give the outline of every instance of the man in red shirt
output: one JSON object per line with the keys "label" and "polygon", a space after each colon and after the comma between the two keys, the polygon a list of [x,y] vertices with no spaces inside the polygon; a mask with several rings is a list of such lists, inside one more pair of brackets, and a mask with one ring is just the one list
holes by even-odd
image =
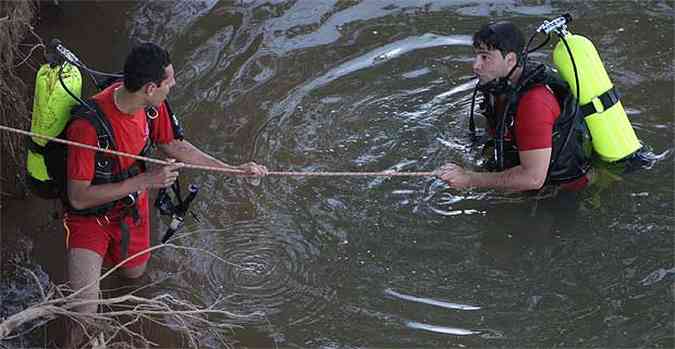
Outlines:
{"label": "man in red shirt", "polygon": [[[506,124],[503,137],[506,142],[512,145],[509,149],[513,159],[509,160],[505,150],[501,155],[507,158],[507,168],[499,172],[479,172],[469,171],[453,163],[447,164],[438,169],[439,177],[455,188],[478,187],[496,188],[517,191],[539,190],[551,177],[551,165],[556,162],[554,156],[561,155],[553,152],[553,138],[556,122],[561,114],[561,106],[553,90],[545,84],[534,83],[514,98],[514,87],[524,83],[526,75],[523,66],[524,37],[520,30],[510,22],[499,22],[485,26],[474,34],[473,44],[476,57],[473,64],[473,71],[479,78],[478,89],[484,92],[492,118],[488,117],[489,131],[494,136],[499,123],[508,115],[513,115]],[[574,167],[566,171],[559,171],[555,173],[566,172],[559,183],[569,189],[583,187],[588,181],[585,175],[588,168],[583,156],[573,155],[581,161],[565,162],[562,166]],[[562,152],[581,148],[577,143],[567,147]],[[573,142],[579,141],[583,137],[574,137]],[[577,132],[576,127],[572,126],[571,132]]]}
{"label": "man in red shirt", "polygon": [[[115,265],[148,248],[150,243],[150,219],[147,189],[170,187],[178,176],[178,170],[183,163],[219,167],[254,176],[265,176],[268,169],[254,163],[232,166],[210,156],[176,135],[165,101],[167,94],[176,83],[168,52],[154,44],[147,43],[135,47],[127,57],[124,68],[124,80],[111,85],[92,98],[107,121],[117,150],[125,153],[138,154],[144,149],[150,138],[169,159],[175,159],[176,165],[156,167],[145,171],[140,167],[139,173],[132,172],[131,168],[138,165],[134,159],[116,156],[109,159],[116,165],[112,167],[112,174],[128,173],[131,177],[100,181],[101,175],[95,151],[75,146],[68,146],[67,171],[68,203],[64,220],[66,232],[68,278],[73,289],[80,292],[79,297],[85,299],[97,299],[99,291],[98,281],[103,264]],[[94,126],[87,118],[75,118],[66,131],[69,140],[94,146],[101,146]],[[150,254],[144,253],[122,264],[120,269],[123,276],[130,279],[138,278],[144,273]],[[77,345],[82,338],[81,328],[76,325],[70,331],[67,347]],[[75,310],[82,312],[97,312],[97,304],[87,304]],[[146,115],[146,108],[151,108],[154,115],[149,126],[150,115]],[[134,214],[129,214],[129,207],[135,209]],[[133,202],[126,201],[130,196],[134,198]]]}

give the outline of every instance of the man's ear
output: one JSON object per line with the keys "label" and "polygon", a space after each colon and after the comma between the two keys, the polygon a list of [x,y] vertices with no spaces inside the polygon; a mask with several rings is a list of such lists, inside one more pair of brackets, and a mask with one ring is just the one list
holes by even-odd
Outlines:
{"label": "man's ear", "polygon": [[510,52],[506,54],[505,58],[506,62],[509,67],[512,67],[518,64],[518,57],[515,52]]}
{"label": "man's ear", "polygon": [[150,82],[145,85],[144,84],[143,90],[146,94],[150,96],[154,93],[157,88],[157,86],[155,83],[151,82]]}

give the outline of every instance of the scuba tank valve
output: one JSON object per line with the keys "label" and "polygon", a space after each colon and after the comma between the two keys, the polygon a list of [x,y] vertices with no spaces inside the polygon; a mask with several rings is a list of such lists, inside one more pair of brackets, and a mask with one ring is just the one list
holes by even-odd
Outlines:
{"label": "scuba tank valve", "polygon": [[565,14],[562,16],[554,19],[550,21],[546,20],[540,25],[536,31],[540,33],[543,32],[548,35],[551,31],[554,31],[561,34],[565,34],[567,31],[567,25],[572,19],[571,14]]}

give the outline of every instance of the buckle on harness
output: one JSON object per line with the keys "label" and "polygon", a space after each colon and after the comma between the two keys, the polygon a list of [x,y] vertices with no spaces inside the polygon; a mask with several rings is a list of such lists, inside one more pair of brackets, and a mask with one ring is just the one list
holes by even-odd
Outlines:
{"label": "buckle on harness", "polygon": [[[100,216],[95,217],[96,220],[99,225],[102,226],[108,224],[112,223],[111,222],[110,218],[106,215],[103,216],[98,217]],[[99,219],[104,219],[104,222],[103,222]]]}
{"label": "buckle on harness", "polygon": [[145,109],[146,115],[149,119],[153,120],[157,118],[158,116],[158,112],[156,108],[151,106],[146,108]]}
{"label": "buckle on harness", "polygon": [[593,105],[595,108],[595,112],[598,113],[602,113],[605,109],[604,105],[599,97],[596,97],[591,100],[591,101]]}
{"label": "buckle on harness", "polygon": [[131,193],[133,194],[129,194],[122,199],[121,200],[122,204],[127,208],[132,207],[136,202],[136,198],[137,194]]}

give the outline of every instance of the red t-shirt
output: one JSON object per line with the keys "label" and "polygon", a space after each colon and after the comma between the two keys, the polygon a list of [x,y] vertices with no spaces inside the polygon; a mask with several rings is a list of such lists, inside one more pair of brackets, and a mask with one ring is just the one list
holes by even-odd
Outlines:
{"label": "red t-shirt", "polygon": [[555,122],[559,116],[561,111],[558,101],[550,89],[544,85],[540,85],[533,88],[526,92],[521,98],[517,108],[514,126],[515,140],[519,151],[524,151],[551,148],[552,144],[553,127]]}
{"label": "red t-shirt", "polygon": [[[113,84],[93,97],[109,121],[113,131],[114,138],[118,151],[138,155],[143,148],[149,135],[149,129],[145,111],[141,109],[132,115],[121,112],[113,103],[113,91],[120,86],[121,82]],[[95,151],[75,146],[68,145],[67,174],[68,179],[89,181],[93,180],[95,171],[94,165],[95,157]],[[82,119],[77,119],[72,122],[67,131],[67,138],[72,141],[94,146],[98,146],[96,131],[89,121]],[[158,109],[158,117],[153,121],[152,138],[157,144],[167,144],[174,139],[173,130],[166,106],[162,104]],[[126,157],[117,157],[122,170],[128,169],[136,160]],[[147,195],[141,195],[139,202],[139,212],[147,212]]]}

